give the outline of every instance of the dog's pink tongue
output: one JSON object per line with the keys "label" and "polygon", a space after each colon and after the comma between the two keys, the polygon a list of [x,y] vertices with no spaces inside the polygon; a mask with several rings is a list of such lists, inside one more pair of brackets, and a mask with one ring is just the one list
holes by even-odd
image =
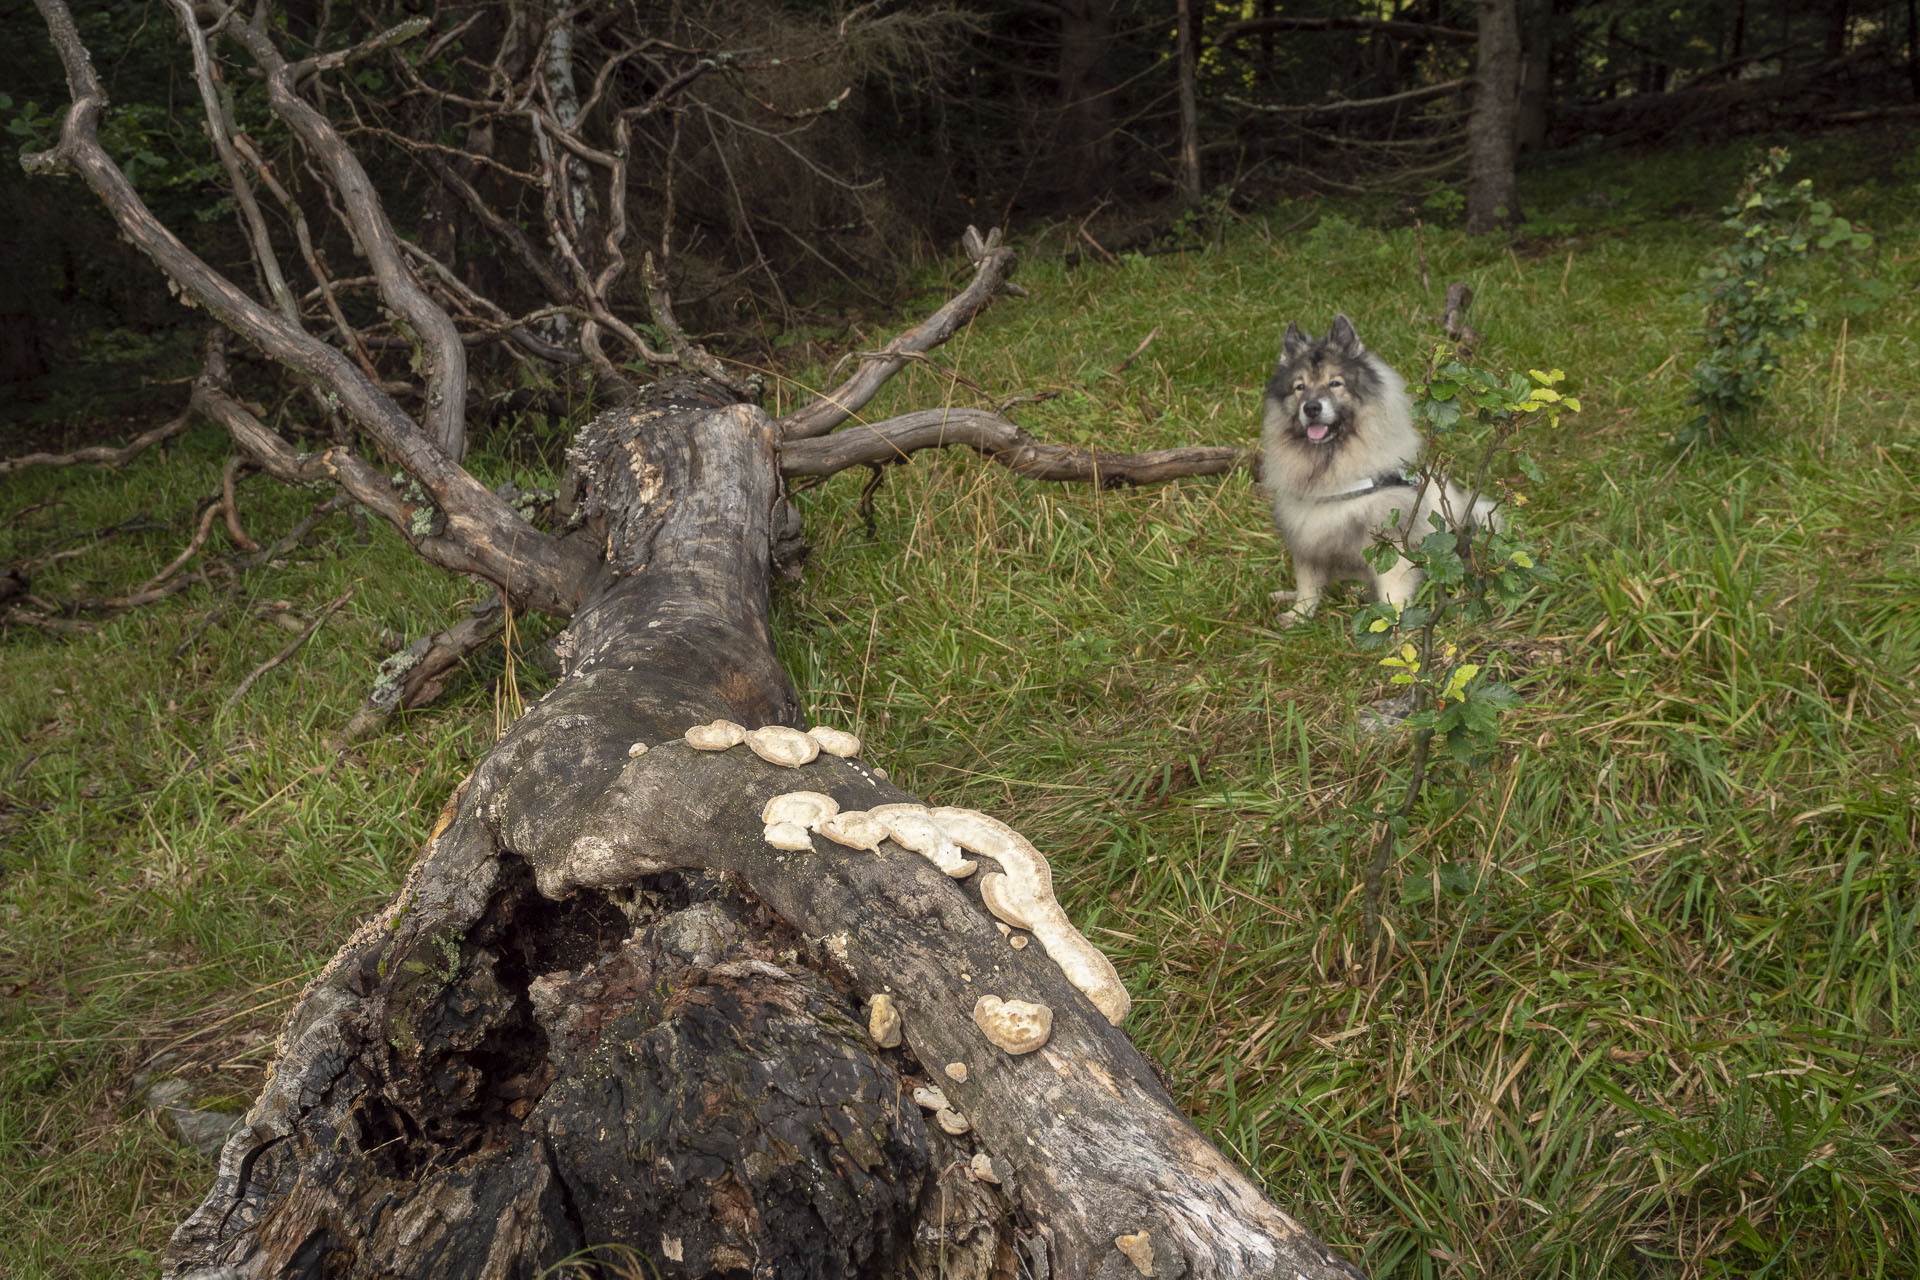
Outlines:
{"label": "dog's pink tongue", "polygon": [[1318,423],[1308,425],[1306,433],[1309,439],[1316,442],[1322,440],[1328,435],[1328,424]]}

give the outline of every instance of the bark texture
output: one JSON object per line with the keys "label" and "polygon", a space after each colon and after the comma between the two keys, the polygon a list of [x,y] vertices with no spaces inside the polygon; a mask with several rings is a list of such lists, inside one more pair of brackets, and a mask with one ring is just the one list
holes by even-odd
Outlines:
{"label": "bark texture", "polygon": [[[301,1001],[268,1088],[223,1154],[217,1184],[168,1251],[169,1276],[530,1276],[580,1249],[639,1258],[662,1277],[940,1275],[940,1257],[972,1258],[967,1276],[1011,1265],[1016,1245],[1064,1279],[1138,1274],[1113,1242],[1147,1230],[1160,1276],[1336,1277],[1357,1274],[1270,1202],[1181,1117],[1147,1062],[1035,945],[1015,950],[966,884],[890,843],[859,851],[816,837],[811,850],[787,853],[766,843],[759,812],[773,794],[824,791],[849,810],[912,801],[861,760],[826,756],[796,769],[768,763],[746,749],[694,751],[683,730],[719,716],[750,725],[796,722],[797,701],[767,642],[767,584],[772,544],[786,519],[770,418],[691,381],[593,423],[577,447],[581,514],[606,563],[565,633],[563,681],[513,726],[456,797],[401,895],[344,948]],[[936,1183],[943,1144],[905,1099],[921,1064],[967,1063],[966,1082],[937,1079],[970,1128],[956,1154],[985,1151],[1006,1174],[1000,1185]],[[1014,1058],[987,1043],[970,1014],[983,993],[1044,1003],[1055,1011],[1053,1038],[1038,1052]],[[888,991],[904,1016],[905,1050],[881,1051],[862,1030],[861,1001]]]}
{"label": "bark texture", "polygon": [[1466,229],[1479,234],[1519,224],[1520,215],[1514,171],[1518,127],[1521,56],[1516,0],[1475,0],[1478,34],[1474,97],[1468,124],[1468,177]]}

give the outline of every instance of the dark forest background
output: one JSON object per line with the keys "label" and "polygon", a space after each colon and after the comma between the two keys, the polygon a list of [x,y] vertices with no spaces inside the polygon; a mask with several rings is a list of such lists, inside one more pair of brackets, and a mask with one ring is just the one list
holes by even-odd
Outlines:
{"label": "dark forest background", "polygon": [[[1609,148],[1695,143],[1779,130],[1822,131],[1920,111],[1915,0],[1724,0],[1682,6],[1641,0],[1415,0],[1406,4],[1187,0],[1029,0],[944,4],[590,3],[568,10],[515,3],[285,4],[279,21],[290,51],[341,50],[408,18],[429,18],[424,35],[353,63],[318,90],[382,186],[401,232],[511,312],[552,296],[512,248],[510,231],[538,235],[537,136],[488,94],[536,56],[543,23],[570,21],[575,108],[632,126],[627,212],[637,241],[661,247],[681,316],[727,351],[751,355],[807,321],[848,320],[898,304],[909,273],[972,222],[1025,228],[1042,252],[1107,255],[1204,234],[1208,221],[1280,195],[1381,193],[1380,209],[1437,223],[1473,216],[1466,138],[1476,75],[1496,74],[1512,143],[1498,144],[1522,168]],[[0,380],[15,403],[45,398],[40,380],[83,348],[134,348],[188,319],[154,268],[124,243],[75,178],[30,181],[11,165],[0,179],[0,235],[10,267],[0,278]],[[114,0],[87,6],[81,24],[115,102],[102,131],[158,214],[219,268],[251,273],[171,9],[161,4]],[[66,89],[31,4],[4,0],[0,109],[19,151],[50,145]],[[235,115],[296,198],[309,180],[253,81],[239,74],[224,83]],[[340,280],[348,318],[381,329],[372,290],[352,288],[354,250],[337,224],[311,227],[316,254]],[[644,315],[639,272],[628,272],[615,307]],[[1508,196],[1489,217],[1525,227]],[[659,111],[663,85],[694,78]],[[1519,41],[1488,40],[1506,22]]]}

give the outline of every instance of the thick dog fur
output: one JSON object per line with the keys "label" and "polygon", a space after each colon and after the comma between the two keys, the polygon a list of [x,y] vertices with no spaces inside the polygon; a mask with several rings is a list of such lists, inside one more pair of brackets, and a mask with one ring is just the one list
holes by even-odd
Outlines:
{"label": "thick dog fur", "polygon": [[1403,378],[1364,346],[1347,316],[1338,315],[1325,338],[1310,338],[1290,322],[1283,338],[1281,358],[1266,391],[1262,443],[1262,479],[1272,498],[1274,519],[1294,560],[1296,591],[1273,593],[1275,602],[1293,601],[1279,621],[1285,626],[1312,617],[1327,583],[1338,578],[1365,581],[1375,599],[1405,605],[1422,583],[1419,571],[1403,557],[1389,570],[1377,573],[1364,557],[1379,533],[1406,529],[1409,516],[1420,536],[1432,527],[1429,517],[1438,511],[1450,525],[1465,519],[1484,527],[1500,527],[1491,502],[1449,481],[1420,488],[1404,479],[1406,471],[1419,463],[1423,441],[1414,424]]}

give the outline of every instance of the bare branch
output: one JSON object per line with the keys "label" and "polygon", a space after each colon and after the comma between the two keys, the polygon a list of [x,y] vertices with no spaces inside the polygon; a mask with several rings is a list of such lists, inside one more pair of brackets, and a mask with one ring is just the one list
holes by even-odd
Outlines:
{"label": "bare branch", "polygon": [[788,478],[832,475],[852,467],[901,461],[917,450],[957,445],[968,447],[1019,475],[1038,480],[1091,483],[1105,488],[1158,482],[1181,477],[1222,475],[1252,463],[1250,451],[1226,446],[1190,446],[1130,455],[1036,442],[1013,423],[984,409],[946,408],[919,411],[816,438],[786,441],[781,448],[781,473]]}
{"label": "bare branch", "polygon": [[0,460],[0,476],[35,466],[62,467],[85,463],[107,466],[123,465],[156,444],[180,434],[192,423],[191,413],[184,412],[178,416],[141,434],[122,446],[90,446],[65,454],[38,452]]}
{"label": "bare branch", "polygon": [[1354,16],[1314,17],[1273,16],[1246,20],[1230,24],[1222,29],[1214,44],[1225,45],[1253,35],[1279,31],[1312,31],[1349,30],[1370,31],[1416,39],[1455,43],[1474,43],[1478,37],[1473,30],[1407,21]]}
{"label": "bare branch", "polygon": [[[466,472],[347,356],[256,301],[195,255],[150,211],[100,145],[96,127],[107,100],[64,0],[37,0],[65,67],[73,101],[56,148],[21,160],[29,174],[71,167],[89,183],[130,241],[149,256],[191,297],[274,359],[325,387],[341,409],[417,482],[445,525],[414,544],[435,564],[483,577],[536,609],[566,616],[572,609],[591,555],[529,527],[512,508]],[[202,377],[194,402],[229,429],[255,459],[281,478],[327,479],[327,469],[294,464],[292,448],[219,389],[225,380]],[[355,498],[381,511],[373,492],[385,480],[363,461],[352,460],[367,473],[356,480]],[[401,508],[388,488],[383,514],[392,521]],[[448,326],[455,348],[460,340],[443,311],[426,304]],[[370,186],[351,197],[373,203]],[[284,101],[291,96],[283,84],[275,96]],[[360,474],[342,463],[341,476]],[[296,99],[291,109],[312,111]]]}
{"label": "bare branch", "polygon": [[983,240],[971,226],[968,230],[969,251],[975,262],[975,276],[966,288],[926,320],[895,337],[882,351],[864,359],[860,368],[842,384],[780,420],[784,440],[803,440],[827,434],[853,417],[915,353],[924,352],[947,341],[987,304],[1012,270],[1017,257],[1010,247],[1000,244],[998,229],[991,230]]}
{"label": "bare branch", "polygon": [[[427,356],[425,424],[433,439],[455,462],[465,454],[466,356],[451,318],[429,298],[403,260],[397,237],[365,170],[324,115],[299,94],[295,86],[298,71],[310,64],[289,65],[259,24],[235,22],[230,28],[265,76],[270,104],[322,163],[341,197],[348,222],[380,283],[381,298],[420,336]],[[402,29],[396,28],[373,39],[383,41]],[[265,10],[255,20],[265,23]],[[311,63],[316,69],[328,58]]]}
{"label": "bare branch", "polygon": [[283,663],[302,647],[324,622],[350,599],[353,593],[350,589],[327,605],[311,620],[299,635],[272,658],[252,671],[223,703],[219,714],[224,715],[232,709],[260,678]]}

